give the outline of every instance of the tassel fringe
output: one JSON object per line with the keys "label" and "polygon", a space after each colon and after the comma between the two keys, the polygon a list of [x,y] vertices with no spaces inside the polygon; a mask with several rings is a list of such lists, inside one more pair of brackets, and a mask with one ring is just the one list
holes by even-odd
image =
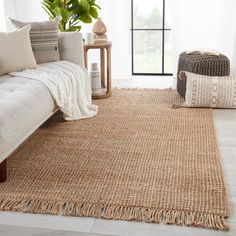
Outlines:
{"label": "tassel fringe", "polygon": [[24,200],[20,201],[14,200],[0,200],[0,211],[13,211],[27,213],[35,213],[48,214],[69,216],[92,217],[108,219],[135,221],[143,221],[149,223],[159,223],[172,224],[186,226],[190,226],[201,227],[209,229],[213,229],[227,231],[229,230],[229,226],[225,220],[227,216],[218,215],[203,213],[172,210],[166,210],[152,209],[140,207],[133,207],[117,206],[101,204],[78,203],[60,202],[52,201],[52,202],[40,200]]}
{"label": "tassel fringe", "polygon": [[173,106],[172,104],[172,109],[175,109],[186,108],[184,105],[180,105],[174,104]]}

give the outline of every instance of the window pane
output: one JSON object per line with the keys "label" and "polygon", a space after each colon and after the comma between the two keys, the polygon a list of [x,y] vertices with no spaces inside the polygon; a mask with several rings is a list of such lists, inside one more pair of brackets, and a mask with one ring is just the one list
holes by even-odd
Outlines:
{"label": "window pane", "polygon": [[162,73],[162,32],[160,31],[134,31],[133,34],[134,38],[133,39],[134,52],[133,58],[134,56],[134,73]]}
{"label": "window pane", "polygon": [[133,20],[134,26],[133,24],[134,29],[160,29],[162,28],[163,18],[163,0],[133,0]]}
{"label": "window pane", "polygon": [[165,0],[165,28],[170,29],[171,27],[171,22],[170,7],[170,0]]}
{"label": "window pane", "polygon": [[171,35],[172,37],[171,31],[165,31],[165,53],[164,70],[165,70],[164,73],[173,73],[173,56],[172,58],[173,54],[172,45],[172,40]]}

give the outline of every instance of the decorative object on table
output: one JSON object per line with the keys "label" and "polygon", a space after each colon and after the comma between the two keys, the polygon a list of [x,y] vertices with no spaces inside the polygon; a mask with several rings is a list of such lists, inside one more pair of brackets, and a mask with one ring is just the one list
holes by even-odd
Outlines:
{"label": "decorative object on table", "polygon": [[[85,62],[85,66],[88,70],[88,51],[91,49],[99,49],[100,51],[100,62],[101,84],[102,87],[99,93],[93,93],[92,96],[94,99],[105,98],[109,97],[112,93],[111,80],[111,51],[112,43],[110,42],[106,42],[108,43],[102,44],[84,45],[84,52]],[[106,49],[106,54],[105,52]],[[106,65],[105,63],[106,60]],[[104,72],[106,71],[107,73]]]}
{"label": "decorative object on table", "polygon": [[223,176],[217,144],[213,120],[213,114],[211,109],[193,109],[171,110],[171,104],[184,102],[184,99],[177,95],[175,90],[120,90],[114,90],[113,99],[94,101],[100,107],[99,114],[95,119],[90,119],[83,122],[63,122],[60,113],[57,114],[40,127],[9,159],[9,171],[10,179],[0,187],[0,210],[71,216],[94,217],[122,220],[129,220],[192,226],[223,230],[228,230],[227,219],[229,212],[228,198]]}
{"label": "decorative object on table", "polygon": [[107,43],[108,39],[107,34],[106,36],[107,29],[104,23],[101,19],[102,18],[98,18],[98,19],[94,25],[93,28],[93,32],[96,36],[95,42],[93,43],[98,44],[102,44]]}
{"label": "decorative object on table", "polygon": [[94,44],[95,40],[95,35],[94,34],[89,32],[89,33],[86,34],[86,38],[85,43],[89,45],[90,44]]}
{"label": "decorative object on table", "polygon": [[81,28],[81,23],[88,23],[86,24],[92,23],[92,20],[98,18],[98,9],[100,9],[101,8],[97,5],[96,0],[87,1],[87,0],[53,0],[42,0],[42,6],[45,11],[49,15],[50,19],[54,19],[56,17],[60,17],[59,27],[60,31],[79,31]]}
{"label": "decorative object on table", "polygon": [[186,79],[187,83],[185,99],[183,106],[188,107],[200,107],[223,108],[231,108],[236,109],[236,77],[230,76],[225,76],[221,77],[217,76],[206,76],[192,73],[188,72],[180,72],[179,75],[180,79]]}
{"label": "decorative object on table", "polygon": [[103,44],[108,42],[108,38],[107,35],[96,35],[96,37],[94,43],[95,44]]}
{"label": "decorative object on table", "polygon": [[101,92],[101,81],[100,74],[98,68],[98,63],[92,63],[91,66],[90,77],[91,81],[91,85],[93,92]]}
{"label": "decorative object on table", "polygon": [[[211,76],[229,76],[230,72],[230,62],[229,60],[225,55],[221,54],[218,56],[195,54],[187,54],[187,52],[182,52],[179,57],[178,70],[177,75],[178,75],[180,71],[185,71],[195,73],[195,74],[199,74]],[[186,92],[186,80],[181,80],[178,76],[177,81],[177,90],[180,95],[184,97]]]}
{"label": "decorative object on table", "polygon": [[31,25],[30,34],[31,43],[34,55],[37,62],[37,64],[45,63],[50,62],[59,61],[60,57],[58,47],[58,30],[59,32],[58,26],[59,18],[57,17],[50,21],[34,22],[24,22],[16,20],[10,18],[11,23],[17,28],[21,28],[27,25]]}
{"label": "decorative object on table", "polygon": [[97,35],[105,35],[105,34],[107,31],[106,26],[102,20],[100,19],[102,18],[98,18],[93,27],[93,33],[95,33]]}

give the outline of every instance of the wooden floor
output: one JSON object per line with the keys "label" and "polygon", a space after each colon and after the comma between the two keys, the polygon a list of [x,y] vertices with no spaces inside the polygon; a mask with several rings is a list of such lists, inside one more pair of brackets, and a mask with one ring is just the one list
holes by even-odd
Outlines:
{"label": "wooden floor", "polygon": [[0,225],[0,235],[3,236],[112,236],[114,235],[109,235],[89,233],[78,232],[66,231],[55,230],[45,229],[34,228],[28,227],[12,226]]}
{"label": "wooden floor", "polygon": [[[21,236],[20,232],[24,232],[23,236],[36,235],[56,235],[65,236],[69,235],[88,236],[99,236],[102,234],[110,235],[129,236],[185,236],[236,236],[236,110],[214,110],[214,119],[221,158],[225,174],[225,178],[228,188],[231,210],[231,215],[229,219],[231,229],[229,232],[225,232],[189,227],[185,227],[157,224],[150,224],[134,222],[105,220],[90,218],[68,217],[45,215],[39,215],[27,214],[4,212],[0,212],[0,235],[13,236]],[[160,88],[169,87],[172,83],[172,79],[167,77],[162,78],[160,77],[156,79],[146,79],[140,78],[136,80],[120,80],[114,81],[113,85],[117,87],[137,87]],[[93,233],[91,234],[86,234],[80,233],[74,234],[74,232],[78,232]],[[14,226],[21,226],[21,228],[16,227]],[[28,227],[35,227],[33,229]]]}

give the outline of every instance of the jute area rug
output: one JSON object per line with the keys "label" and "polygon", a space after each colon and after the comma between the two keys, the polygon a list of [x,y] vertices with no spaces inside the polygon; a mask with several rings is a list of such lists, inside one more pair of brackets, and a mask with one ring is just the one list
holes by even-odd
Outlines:
{"label": "jute area rug", "polygon": [[211,109],[172,109],[171,104],[180,104],[183,100],[172,90],[114,90],[112,98],[94,101],[99,107],[99,112],[96,117],[86,120],[71,122],[65,122],[60,114],[56,114],[38,130],[9,158],[9,174],[7,182],[0,185],[0,211],[16,211],[33,213],[62,214],[68,216],[82,216],[97,217],[109,219],[130,220],[203,227],[211,229],[229,230],[225,220],[229,215],[225,186],[218,153]]}

